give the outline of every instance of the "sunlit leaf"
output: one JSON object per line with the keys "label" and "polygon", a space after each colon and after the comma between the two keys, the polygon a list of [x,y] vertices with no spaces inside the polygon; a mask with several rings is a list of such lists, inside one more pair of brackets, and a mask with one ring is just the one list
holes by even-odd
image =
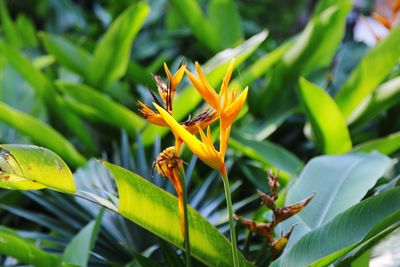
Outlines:
{"label": "sunlit leaf", "polygon": [[221,41],[222,47],[227,48],[239,42],[243,38],[243,34],[241,26],[241,21],[239,13],[235,4],[235,1],[231,0],[211,0],[208,7],[208,15],[210,23],[216,31]]}
{"label": "sunlit leaf", "polygon": [[131,6],[126,10],[116,19],[103,36],[97,45],[94,52],[93,58],[87,69],[87,79],[90,84],[97,88],[104,88],[112,82],[118,79],[124,75],[127,69],[129,61],[132,44],[150,10],[148,5],[144,2],[140,2]]}
{"label": "sunlit leaf", "polygon": [[[29,145],[0,145],[0,164],[1,170],[0,177],[1,181],[0,186],[8,188],[13,187],[12,181],[18,182],[14,189],[32,190],[30,189],[40,189],[38,188],[31,188],[32,184],[24,181],[24,179],[40,185],[59,191],[67,193],[75,193],[75,183],[71,171],[63,160],[53,152],[45,148]],[[7,181],[11,175],[12,178],[8,184]],[[28,188],[22,188],[25,182]],[[18,181],[12,180],[18,178],[20,179]]]}
{"label": "sunlit leaf", "polygon": [[96,117],[109,124],[126,130],[131,137],[135,137],[137,132],[145,125],[146,121],[138,115],[122,105],[114,101],[108,96],[84,84],[65,82],[58,82],[57,85],[65,94],[73,98],[77,101],[91,108],[96,113]]}
{"label": "sunlit leaf", "polygon": [[400,102],[400,77],[399,77],[386,82],[380,86],[360,104],[351,117],[349,122],[352,128],[357,128],[369,122],[373,119],[378,115],[389,109],[395,105]]}
{"label": "sunlit leaf", "polygon": [[0,101],[0,121],[7,123],[9,126],[30,137],[33,143],[46,147],[54,151],[60,155],[73,166],[79,166],[84,164],[86,160],[65,137],[48,125],[34,117],[30,115],[14,109],[5,104]]}
{"label": "sunlit leaf", "polygon": [[336,96],[336,101],[345,119],[349,118],[357,107],[366,97],[370,95],[373,91],[385,78],[397,63],[400,57],[400,46],[398,45],[400,42],[400,26],[398,26],[374,48],[370,50],[353,71],[348,79],[339,90]]}
{"label": "sunlit leaf", "polygon": [[44,44],[47,51],[55,57],[57,61],[65,67],[83,76],[87,70],[91,59],[91,55],[87,51],[73,43],[62,37],[58,36],[48,33],[42,33],[41,36]]}
{"label": "sunlit leaf", "polygon": [[174,9],[179,13],[181,17],[186,23],[190,28],[193,33],[202,45],[214,52],[218,52],[223,48],[219,37],[216,30],[214,29],[204,13],[203,13],[199,4],[196,0],[169,0]]}
{"label": "sunlit leaf", "polygon": [[352,150],[357,151],[370,152],[374,151],[378,151],[383,154],[389,155],[394,153],[400,149],[400,132],[397,132],[381,138],[370,140],[364,143],[358,145]]}
{"label": "sunlit leaf", "polygon": [[321,149],[324,154],[338,154],[347,152],[352,148],[352,144],[349,131],[340,111],[335,102],[323,89],[301,77],[299,84],[299,97],[302,103],[309,121],[310,121],[313,132],[315,134],[317,146]]}
{"label": "sunlit leaf", "polygon": [[[131,172],[115,165],[105,162],[104,164],[112,173],[118,185],[119,197],[119,212],[120,214],[178,247],[183,249],[183,238],[179,227],[180,223],[179,219],[177,198],[150,183],[150,182]],[[192,256],[198,259],[208,265],[217,266],[232,266],[232,255],[230,243],[223,235],[206,220],[193,209],[189,207],[189,227]],[[240,260],[241,266],[250,266],[250,265],[240,253]]]}

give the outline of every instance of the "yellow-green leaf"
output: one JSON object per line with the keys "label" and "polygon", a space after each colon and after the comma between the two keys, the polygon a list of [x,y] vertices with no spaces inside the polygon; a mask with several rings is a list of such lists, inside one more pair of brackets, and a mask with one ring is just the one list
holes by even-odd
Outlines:
{"label": "yellow-green leaf", "polygon": [[299,97],[305,109],[306,114],[311,124],[312,130],[315,135],[317,144],[324,154],[336,154],[348,152],[352,148],[352,144],[349,132],[345,122],[339,109],[332,98],[321,88],[315,85],[303,78],[301,78],[299,84]]}
{"label": "yellow-green leaf", "polygon": [[[119,194],[119,213],[125,217],[175,245],[183,250],[183,238],[180,229],[180,223],[178,209],[178,199],[134,173],[115,165],[105,162],[104,164],[111,172],[117,183]],[[215,228],[204,218],[193,209],[189,208],[190,243],[191,243],[192,256],[210,266],[233,266],[231,247],[229,241]],[[240,266],[251,266],[240,253]]]}
{"label": "yellow-green leaf", "polygon": [[10,144],[8,145],[0,145],[0,187],[4,187],[10,189],[28,190],[37,189],[48,187],[55,190],[67,193],[74,193],[76,189],[72,173],[66,164],[60,157],[50,150],[40,147],[29,145],[16,145]]}

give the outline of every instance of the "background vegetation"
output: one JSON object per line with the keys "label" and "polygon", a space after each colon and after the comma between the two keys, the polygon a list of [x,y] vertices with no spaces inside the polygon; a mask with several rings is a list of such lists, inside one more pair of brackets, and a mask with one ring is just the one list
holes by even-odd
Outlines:
{"label": "background vegetation", "polygon": [[[380,242],[399,228],[400,194],[399,183],[400,113],[400,29],[395,22],[391,30],[372,30],[364,23],[377,24],[369,17],[372,11],[385,6],[386,2],[340,0],[332,1],[207,0],[101,1],[41,0],[24,1],[0,0],[1,29],[0,54],[0,142],[4,144],[33,144],[52,150],[65,161],[67,166],[52,153],[47,159],[65,172],[65,182],[54,181],[57,169],[34,174],[42,186],[68,193],[75,191],[67,181],[74,181],[81,198],[46,189],[38,191],[17,191],[4,189],[0,190],[0,262],[7,266],[26,264],[40,266],[91,266],[183,266],[181,233],[170,225],[179,225],[176,209],[176,199],[149,183],[175,195],[172,185],[152,172],[152,163],[159,152],[174,142],[168,130],[150,124],[136,113],[137,100],[152,103],[147,88],[156,89],[152,73],[165,77],[162,64],[166,62],[174,72],[182,61],[193,71],[195,60],[202,65],[211,84],[217,89],[231,59],[236,57],[236,67],[231,87],[249,87],[249,97],[240,119],[233,127],[227,157],[235,213],[259,222],[271,221],[272,212],[259,204],[256,189],[269,193],[266,170],[280,170],[279,206],[296,203],[315,192],[316,196],[305,210],[282,224],[276,232],[277,237],[297,223],[284,254],[273,263],[266,241],[237,224],[238,244],[243,256],[243,264],[286,266],[323,266],[333,263],[338,266],[364,266],[378,256]],[[199,213],[191,211],[200,237],[193,242],[194,265],[230,266],[229,243],[221,234],[228,236],[229,229],[221,179],[186,149],[182,155],[187,164],[189,204]],[[18,189],[16,166],[25,174],[30,172],[29,166],[48,164],[36,150],[20,152],[20,148],[6,145],[1,148],[0,168],[1,187]],[[202,110],[201,97],[185,78],[178,90],[173,115],[181,121]],[[211,237],[216,247],[204,245],[202,237]],[[20,189],[40,189],[25,180]],[[372,44],[365,39],[374,40],[374,34],[379,34],[381,40]],[[11,151],[16,162],[13,166],[8,156]],[[10,169],[15,176],[8,180]],[[134,171],[129,173],[115,165]],[[96,158],[109,162],[102,164]]]}

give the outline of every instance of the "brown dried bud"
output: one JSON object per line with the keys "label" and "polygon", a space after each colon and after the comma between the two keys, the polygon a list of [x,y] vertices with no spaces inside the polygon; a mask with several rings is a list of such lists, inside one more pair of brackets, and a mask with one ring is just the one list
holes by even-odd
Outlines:
{"label": "brown dried bud", "polygon": [[274,214],[275,218],[274,219],[274,223],[277,224],[285,220],[298,213],[306,207],[306,206],[312,199],[315,195],[315,193],[312,193],[314,194],[305,199],[295,204],[282,208],[278,208],[274,210]]}
{"label": "brown dried bud", "polygon": [[279,257],[283,251],[287,244],[291,234],[295,226],[296,225],[292,225],[292,226],[288,232],[279,239],[273,242],[271,245],[272,258],[275,259]]}
{"label": "brown dried bud", "polygon": [[275,198],[271,196],[266,194],[259,190],[257,190],[257,192],[261,200],[262,204],[269,208],[269,209],[274,210],[276,209]]}
{"label": "brown dried bud", "polygon": [[270,195],[275,198],[276,201],[277,196],[276,196],[278,189],[280,185],[278,180],[279,178],[279,169],[275,174],[271,171],[273,170],[269,170],[268,175],[268,180],[271,193]]}
{"label": "brown dried bud", "polygon": [[241,217],[235,214],[234,216],[236,220],[247,227],[250,231],[255,233],[264,237],[268,240],[269,244],[273,242],[273,235],[274,227],[271,223],[267,223],[257,222]]}

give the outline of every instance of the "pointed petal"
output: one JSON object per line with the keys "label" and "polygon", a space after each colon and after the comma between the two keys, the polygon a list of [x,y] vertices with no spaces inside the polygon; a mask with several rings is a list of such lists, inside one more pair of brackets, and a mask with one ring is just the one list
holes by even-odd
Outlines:
{"label": "pointed petal", "polygon": [[205,101],[216,110],[219,110],[219,97],[218,95],[208,82],[204,74],[201,69],[200,65],[196,62],[196,68],[199,78],[199,79],[194,76],[190,71],[186,71],[186,73],[193,84]]}
{"label": "pointed petal", "polygon": [[[210,147],[200,141],[175,120],[170,114],[161,107],[154,103],[153,104],[156,108],[162,117],[169,126],[174,135],[181,138],[193,153],[198,157],[206,164],[212,168],[221,172],[224,167],[224,164],[220,157],[218,152],[216,152],[214,147]],[[214,153],[207,153],[207,150],[212,150],[210,151]]]}
{"label": "pointed petal", "polygon": [[221,114],[221,120],[224,120],[223,124],[227,127],[233,124],[234,121],[238,115],[242,108],[246,100],[248,91],[248,87],[246,87],[239,97],[233,101],[233,103],[228,106]]}
{"label": "pointed petal", "polygon": [[[221,89],[220,94],[219,92],[220,97],[227,97],[227,94],[229,82],[231,78],[233,72],[235,61],[235,59],[232,59],[226,73],[221,85]],[[224,104],[226,105],[225,102]]]}

